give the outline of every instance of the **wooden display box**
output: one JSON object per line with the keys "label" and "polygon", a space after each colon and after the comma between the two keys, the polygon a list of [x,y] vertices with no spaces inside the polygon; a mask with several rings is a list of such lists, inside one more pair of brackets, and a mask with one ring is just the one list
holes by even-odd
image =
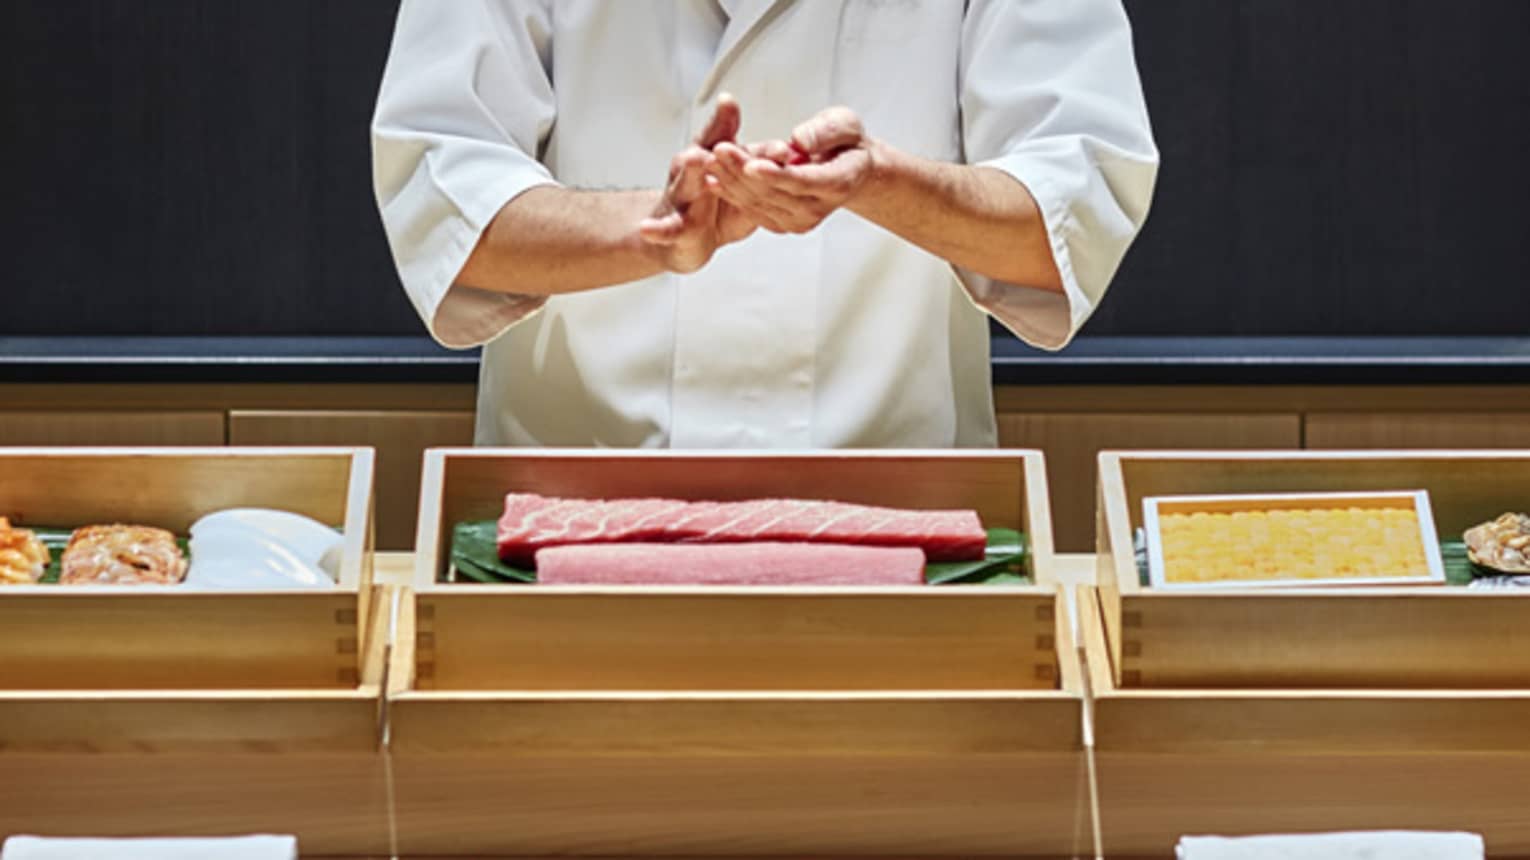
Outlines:
{"label": "wooden display box", "polygon": [[1079,602],[1090,676],[1099,826],[1103,855],[1112,858],[1172,858],[1178,837],[1188,834],[1240,835],[1382,829],[1462,830],[1484,834],[1491,857],[1530,857],[1530,820],[1522,809],[1530,788],[1530,749],[1524,730],[1530,723],[1530,690],[1494,690],[1315,688],[1178,689],[1122,687],[1115,680],[1098,600],[1083,599]]}
{"label": "wooden display box", "polygon": [[[1091,848],[1081,720],[1081,680],[1067,625],[1059,625],[1044,470],[1037,452],[752,454],[485,450],[430,450],[425,461],[415,592],[399,616],[388,720],[401,854],[616,855],[1068,855]],[[452,523],[500,516],[507,490],[576,497],[662,496],[691,499],[818,498],[912,508],[975,507],[987,525],[1022,528],[1031,538],[1030,570],[1039,585],[900,588],[608,588],[441,584]]]}
{"label": "wooden display box", "polygon": [[1100,455],[1097,579],[1113,682],[1124,688],[1332,687],[1405,688],[1530,688],[1530,648],[1522,647],[1530,627],[1530,592],[1419,585],[1342,588],[1237,588],[1178,591],[1141,586],[1133,552],[1133,531],[1143,523],[1142,498],[1167,495],[1427,490],[1440,534],[1455,539],[1469,526],[1530,505],[1530,452],[1107,452]]}
{"label": "wooden display box", "polygon": [[385,657],[371,578],[371,502],[373,457],[371,449],[10,449],[0,449],[0,511],[18,525],[61,526],[124,522],[159,526],[183,535],[200,515],[229,507],[270,507],[299,513],[344,528],[345,544],[340,588],[321,591],[198,591],[155,588],[44,585],[0,587],[0,839],[15,832],[54,835],[190,835],[271,831],[298,834],[307,852],[382,852],[386,847],[386,786],[378,747]]}

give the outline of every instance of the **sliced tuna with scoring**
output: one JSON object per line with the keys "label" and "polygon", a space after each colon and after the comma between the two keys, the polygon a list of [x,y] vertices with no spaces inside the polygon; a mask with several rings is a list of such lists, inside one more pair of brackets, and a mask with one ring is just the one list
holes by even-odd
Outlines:
{"label": "sliced tuna with scoring", "polygon": [[824,501],[776,499],[736,502],[690,502],[662,499],[578,500],[514,493],[508,495],[497,532],[499,555],[509,564],[531,565],[538,549],[579,544],[792,542],[918,548],[931,562],[981,560],[986,550],[986,534],[974,510],[906,510]]}

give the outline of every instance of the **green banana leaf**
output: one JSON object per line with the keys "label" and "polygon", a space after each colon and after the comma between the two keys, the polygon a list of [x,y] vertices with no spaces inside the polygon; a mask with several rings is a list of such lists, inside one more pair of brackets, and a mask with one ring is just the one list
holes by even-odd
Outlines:
{"label": "green banana leaf", "polygon": [[535,572],[513,567],[502,562],[498,555],[496,520],[458,522],[454,527],[451,554],[451,560],[459,577],[475,582],[488,583],[531,583],[536,581]]}
{"label": "green banana leaf", "polygon": [[926,583],[932,585],[960,584],[965,585],[1005,585],[1028,584],[1030,579],[1023,574],[1028,547],[1026,536],[1016,530],[996,528],[987,530],[988,540],[986,556],[982,561],[934,563],[926,565]]}
{"label": "green banana leaf", "polygon": [[[988,555],[980,561],[929,564],[926,568],[926,582],[933,585],[1025,585],[1031,581],[1023,572],[1029,544],[1022,533],[1010,529],[988,529]],[[499,559],[497,543],[497,520],[459,522],[454,526],[451,550],[451,561],[459,580],[481,583],[511,584],[536,582],[536,572],[507,565]]]}
{"label": "green banana leaf", "polygon": [[38,584],[58,584],[61,572],[61,560],[62,554],[72,534],[72,530],[60,529],[34,529],[33,531],[49,552],[49,562]]}

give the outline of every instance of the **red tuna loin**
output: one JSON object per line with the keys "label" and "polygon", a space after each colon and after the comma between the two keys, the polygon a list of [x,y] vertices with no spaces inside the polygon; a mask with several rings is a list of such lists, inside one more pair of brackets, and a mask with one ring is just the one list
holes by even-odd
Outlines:
{"label": "red tuna loin", "polygon": [[738,502],[688,502],[662,499],[572,500],[513,493],[506,497],[505,512],[498,525],[498,546],[501,559],[513,564],[529,565],[538,549],[554,546],[613,543],[677,543],[802,542],[921,548],[931,562],[980,560],[986,552],[986,534],[974,510],[922,511],[884,508],[825,501],[769,500]]}
{"label": "red tuna loin", "polygon": [[919,549],[793,543],[672,544],[628,543],[575,545],[540,549],[535,555],[538,584],[593,585],[923,585],[924,555]]}

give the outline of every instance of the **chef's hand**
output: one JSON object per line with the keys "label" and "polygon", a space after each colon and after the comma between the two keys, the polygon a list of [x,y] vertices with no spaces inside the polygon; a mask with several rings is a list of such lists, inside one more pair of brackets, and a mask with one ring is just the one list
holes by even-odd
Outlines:
{"label": "chef's hand", "polygon": [[740,106],[730,95],[722,94],[708,124],[693,143],[672,159],[666,188],[657,208],[638,225],[641,238],[657,251],[661,264],[670,271],[685,273],[697,271],[707,263],[718,248],[747,237],[757,228],[757,222],[728,202],[706,191],[706,165],[712,159],[712,148],[735,140],[741,123]]}
{"label": "chef's hand", "polygon": [[712,149],[714,158],[708,163],[707,189],[742,212],[744,216],[777,233],[808,233],[836,210],[850,203],[872,176],[874,143],[866,134],[858,116],[847,107],[831,107],[795,128],[790,141],[775,141],[743,147],[731,142],[718,142]]}

